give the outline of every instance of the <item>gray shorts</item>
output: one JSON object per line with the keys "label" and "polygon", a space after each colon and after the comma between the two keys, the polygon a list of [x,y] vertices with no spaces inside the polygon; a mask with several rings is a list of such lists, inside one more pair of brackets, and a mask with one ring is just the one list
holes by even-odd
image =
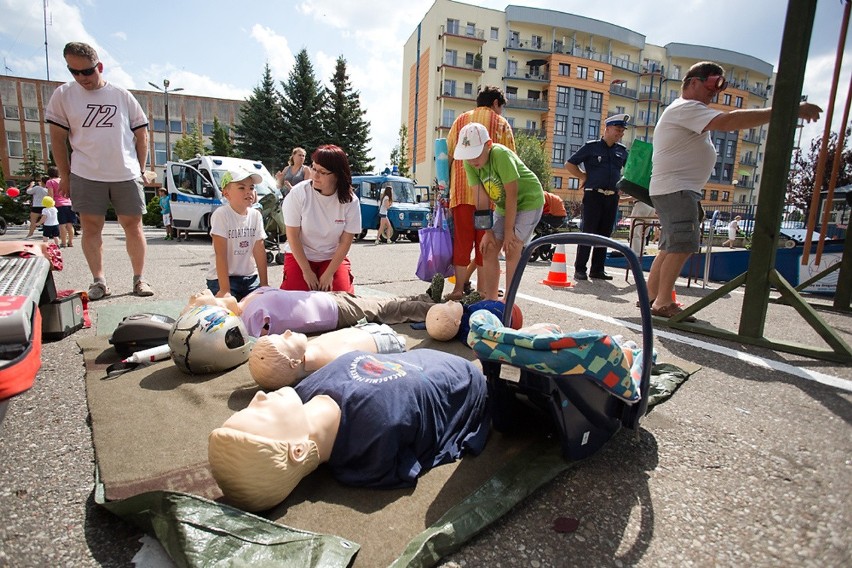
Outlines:
{"label": "gray shorts", "polygon": [[128,216],[142,216],[146,211],[143,185],[140,179],[117,182],[102,182],[85,179],[72,173],[69,178],[73,210],[78,213],[105,216],[111,203],[117,215]]}
{"label": "gray shorts", "polygon": [[[542,208],[529,211],[516,211],[514,230],[515,234],[522,242],[526,243],[532,234],[542,215]],[[505,241],[505,217],[495,211],[493,213],[494,221],[492,229],[495,238],[501,241]]]}
{"label": "gray shorts", "polygon": [[354,326],[370,333],[375,341],[378,353],[400,353],[405,352],[406,348],[405,343],[405,338],[397,333],[386,324],[368,323]]}
{"label": "gray shorts", "polygon": [[700,205],[700,194],[687,190],[674,193],[651,197],[658,216],[661,228],[661,235],[659,243],[659,250],[674,253],[694,253],[699,251],[700,245],[701,228],[700,223],[702,212]]}

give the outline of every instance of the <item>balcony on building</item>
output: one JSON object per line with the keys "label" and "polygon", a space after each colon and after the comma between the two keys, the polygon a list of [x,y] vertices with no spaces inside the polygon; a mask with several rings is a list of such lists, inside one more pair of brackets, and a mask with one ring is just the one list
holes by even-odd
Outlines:
{"label": "balcony on building", "polygon": [[744,156],[740,158],[739,164],[743,166],[748,166],[753,167],[757,165],[757,161],[755,157],[751,156]]}
{"label": "balcony on building", "polygon": [[637,100],[640,102],[650,102],[661,103],[663,102],[660,93],[660,89],[651,88],[649,89],[642,89],[638,94]]}
{"label": "balcony on building", "polygon": [[536,98],[520,98],[508,96],[506,97],[507,103],[507,107],[512,109],[545,111],[548,110],[548,103],[546,99]]}
{"label": "balcony on building", "polygon": [[522,134],[538,138],[544,140],[547,134],[543,128],[529,128],[513,127],[512,131],[514,135]]}
{"label": "balcony on building", "polygon": [[475,57],[472,62],[462,61],[458,60],[461,58],[445,58],[437,69],[455,70],[480,74],[484,73],[482,66],[482,61],[481,57]]}
{"label": "balcony on building", "polygon": [[507,68],[503,77],[504,81],[510,79],[537,82],[549,82],[549,73],[545,70],[541,70],[546,60],[533,60],[537,62],[543,62],[539,65],[529,65],[522,69],[515,69]]}
{"label": "balcony on building", "polygon": [[476,43],[482,44],[486,43],[485,30],[469,26],[460,25],[449,27],[441,24],[439,34],[439,39],[446,37],[458,38],[465,40],[470,40]]}
{"label": "balcony on building", "polygon": [[473,93],[467,94],[458,88],[454,89],[447,89],[446,85],[442,90],[438,98],[449,99],[453,99],[468,102],[476,100],[476,95]]}
{"label": "balcony on building", "polygon": [[749,134],[749,132],[745,132],[741,140],[746,143],[761,144],[761,138],[760,133]]}
{"label": "balcony on building", "polygon": [[611,82],[609,89],[610,94],[624,97],[636,100],[638,98],[636,89],[631,89],[626,87],[626,81],[624,80],[616,79]]}

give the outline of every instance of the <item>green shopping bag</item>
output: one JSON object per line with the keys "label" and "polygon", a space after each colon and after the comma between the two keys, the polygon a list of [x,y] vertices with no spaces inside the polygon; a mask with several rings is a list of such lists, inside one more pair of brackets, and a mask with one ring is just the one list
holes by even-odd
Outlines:
{"label": "green shopping bag", "polygon": [[651,143],[636,139],[632,144],[621,178],[616,185],[617,189],[653,207],[649,194],[649,189],[652,167],[652,159],[653,147]]}

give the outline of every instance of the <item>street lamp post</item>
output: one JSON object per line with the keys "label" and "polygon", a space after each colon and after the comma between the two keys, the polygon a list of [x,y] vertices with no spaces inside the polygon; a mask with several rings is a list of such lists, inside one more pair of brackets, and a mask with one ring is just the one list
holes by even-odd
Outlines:
{"label": "street lamp post", "polygon": [[170,124],[169,113],[168,96],[170,92],[175,92],[185,90],[181,87],[169,89],[170,83],[168,79],[163,79],[163,88],[151,82],[149,84],[164,94],[165,124],[166,156],[168,162],[171,158],[170,133]]}

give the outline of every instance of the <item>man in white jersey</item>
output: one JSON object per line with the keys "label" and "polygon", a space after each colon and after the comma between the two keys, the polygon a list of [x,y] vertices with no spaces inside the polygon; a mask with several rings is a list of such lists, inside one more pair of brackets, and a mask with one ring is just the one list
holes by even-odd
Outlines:
{"label": "man in white jersey", "polygon": [[[661,224],[660,252],[655,258],[648,279],[648,291],[654,316],[669,318],[682,311],[671,299],[676,279],[691,254],[699,250],[701,211],[699,204],[702,189],[709,179],[716,161],[716,151],[709,131],[727,132],[755,127],[769,122],[772,109],[738,109],[728,112],[709,107],[711,100],[728,86],[723,67],[711,62],[700,62],[691,67],[683,80],[681,96],[671,103],[661,115],[654,132],[653,166],[649,192]],[[798,117],[807,121],[818,120],[822,109],[816,105],[804,102],[799,105]],[[684,321],[696,321],[690,316]]]}
{"label": "man in white jersey", "polygon": [[[102,233],[108,207],[112,205],[126,236],[126,248],[133,270],[133,293],[139,296],[150,296],[154,293],[143,277],[146,247],[141,215],[146,211],[142,179],[148,151],[147,117],[136,99],[126,89],[107,83],[102,76],[103,68],[96,51],[86,43],[72,42],[65,46],[63,53],[69,71],[76,81],[59,86],[51,97],[44,116],[50,130],[53,155],[60,174],[60,193],[71,197],[74,210],[80,214],[83,252],[94,279],[88,290],[89,299],[97,300],[111,294],[104,275]],[[68,142],[73,154],[69,156]]]}

